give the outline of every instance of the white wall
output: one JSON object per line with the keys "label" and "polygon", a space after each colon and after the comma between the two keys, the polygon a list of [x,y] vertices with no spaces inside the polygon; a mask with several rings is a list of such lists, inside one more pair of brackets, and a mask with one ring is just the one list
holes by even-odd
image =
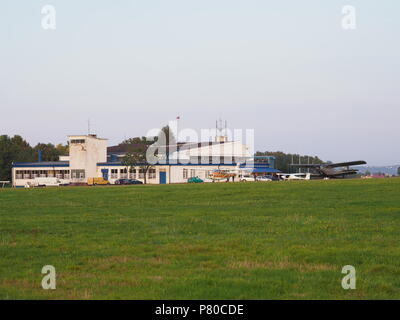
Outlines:
{"label": "white wall", "polygon": [[[32,170],[38,171],[36,170],[45,171],[50,171],[65,170],[69,170],[69,167],[14,167],[16,168],[12,168],[12,185],[15,187],[25,186],[27,182],[28,182],[32,183],[34,179],[16,179],[16,171],[25,170],[34,171]],[[62,183],[68,183],[71,181],[69,180],[62,180]]]}
{"label": "white wall", "polygon": [[[97,162],[106,162],[107,158],[107,139],[100,139],[96,137],[82,135],[84,136],[69,136],[69,142],[70,140],[69,149],[69,157],[71,173],[72,173],[72,170],[85,170],[85,180],[89,179],[87,178],[98,177],[97,166]],[[71,140],[85,140],[85,143],[71,143]]]}

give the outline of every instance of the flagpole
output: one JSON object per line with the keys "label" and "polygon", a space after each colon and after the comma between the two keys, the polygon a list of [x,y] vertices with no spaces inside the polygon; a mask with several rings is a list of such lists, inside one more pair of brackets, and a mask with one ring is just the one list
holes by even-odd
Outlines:
{"label": "flagpole", "polygon": [[179,126],[180,116],[177,116],[176,119],[177,124],[176,127],[176,144],[178,144],[179,140]]}
{"label": "flagpole", "polygon": [[177,163],[179,163],[179,152],[180,152],[178,143],[179,141],[179,124],[180,116],[177,116],[176,119],[177,124],[176,125],[176,143],[177,159]]}

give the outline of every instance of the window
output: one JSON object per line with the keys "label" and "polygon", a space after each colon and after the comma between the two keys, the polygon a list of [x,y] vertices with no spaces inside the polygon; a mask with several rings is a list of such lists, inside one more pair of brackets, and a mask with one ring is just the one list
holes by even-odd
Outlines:
{"label": "window", "polygon": [[132,179],[136,179],[136,169],[130,169],[129,172],[129,178]]}
{"label": "window", "polygon": [[156,177],[156,169],[149,169],[149,173],[148,175],[149,179],[155,179]]}
{"label": "window", "polygon": [[188,169],[183,169],[183,179],[187,179],[188,177]]}
{"label": "window", "polygon": [[111,178],[113,179],[117,179],[118,177],[118,169],[111,169]]}
{"label": "window", "polygon": [[68,179],[70,178],[69,171],[70,170],[56,170],[56,173],[55,174],[58,179]]}
{"label": "window", "polygon": [[195,177],[195,169],[191,169],[190,172],[190,177]]}
{"label": "window", "polygon": [[120,178],[124,179],[128,178],[127,169],[128,168],[123,168],[125,169],[120,169]]}
{"label": "window", "polygon": [[73,179],[84,179],[85,177],[85,170],[81,169],[74,169],[76,170],[71,170],[72,178]]}
{"label": "window", "polygon": [[31,172],[28,170],[24,170],[23,173],[23,179],[31,179]]}
{"label": "window", "polygon": [[139,169],[139,179],[144,179],[145,170],[143,169]]}
{"label": "window", "polygon": [[23,171],[21,170],[16,170],[16,179],[22,179],[23,177]]}
{"label": "window", "polygon": [[38,178],[39,177],[47,177],[47,171],[44,170],[41,170],[37,171]]}
{"label": "window", "polygon": [[73,139],[69,142],[71,142],[71,144],[81,144],[85,143],[85,140],[83,139]]}
{"label": "window", "polygon": [[62,170],[63,172],[63,179],[70,179],[70,171],[68,170]]}

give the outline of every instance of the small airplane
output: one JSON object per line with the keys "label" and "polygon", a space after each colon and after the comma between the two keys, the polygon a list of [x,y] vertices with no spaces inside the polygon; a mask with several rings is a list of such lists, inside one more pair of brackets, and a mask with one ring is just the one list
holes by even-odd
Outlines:
{"label": "small airplane", "polygon": [[231,177],[233,179],[236,175],[236,174],[231,172],[228,170],[221,170],[217,169],[219,170],[213,170],[210,174],[210,180],[211,178],[213,182],[216,180],[222,180],[226,179],[228,182]]}
{"label": "small airplane", "polygon": [[[317,174],[316,176],[324,178],[343,178],[349,175],[357,174],[358,170],[350,168],[350,166],[360,165],[367,164],[366,161],[361,160],[359,161],[355,161],[338,163],[328,164],[330,163],[320,164],[292,164],[292,166],[300,168],[309,168]],[[336,168],[347,168],[345,169],[334,169]]]}
{"label": "small airplane", "polygon": [[311,178],[311,173],[294,173],[290,174],[284,173],[279,173],[277,174],[281,180],[310,180]]}

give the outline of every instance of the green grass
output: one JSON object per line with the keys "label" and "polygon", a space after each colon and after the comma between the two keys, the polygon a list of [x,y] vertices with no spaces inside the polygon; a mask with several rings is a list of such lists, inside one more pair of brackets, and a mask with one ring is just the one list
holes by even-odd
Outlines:
{"label": "green grass", "polygon": [[[227,183],[151,186],[102,187],[77,187],[38,189],[0,189],[0,299],[340,299],[400,299],[400,179],[394,179],[309,181],[266,183]],[[57,290],[43,290],[41,286],[41,267],[52,264],[57,270]],[[357,290],[343,290],[341,286],[343,265],[353,265],[357,272]]]}

